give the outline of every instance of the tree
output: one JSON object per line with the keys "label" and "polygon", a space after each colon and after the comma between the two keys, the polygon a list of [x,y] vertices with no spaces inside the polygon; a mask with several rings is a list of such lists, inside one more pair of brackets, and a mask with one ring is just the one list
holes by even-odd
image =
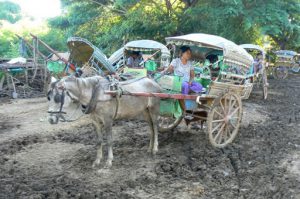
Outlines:
{"label": "tree", "polygon": [[20,6],[12,2],[8,1],[0,1],[0,20],[5,20],[11,23],[14,23],[21,19],[21,17],[20,10],[21,12]]}
{"label": "tree", "polygon": [[7,29],[5,29],[0,31],[0,57],[9,57],[7,58],[18,56],[18,44],[17,40],[14,36],[14,33],[11,31]]}
{"label": "tree", "polygon": [[263,33],[268,35],[279,45],[280,49],[291,49],[300,48],[300,0],[284,0],[280,1],[272,0],[268,0],[264,5],[264,12],[261,17],[257,20],[261,27]]}
{"label": "tree", "polygon": [[65,31],[68,36],[78,36],[86,38],[96,45],[104,49],[107,53],[112,52],[129,40],[142,39],[152,39],[164,42],[164,37],[185,34],[195,32],[199,32],[218,35],[222,36],[237,43],[255,43],[262,44],[265,35],[269,36],[282,48],[289,48],[293,49],[299,47],[299,17],[300,13],[299,0],[282,0],[284,1],[270,0],[205,0],[118,0],[114,1],[108,0],[91,0],[87,1],[73,0],[63,0],[64,9],[67,11],[65,15],[54,19],[49,22],[51,26]]}

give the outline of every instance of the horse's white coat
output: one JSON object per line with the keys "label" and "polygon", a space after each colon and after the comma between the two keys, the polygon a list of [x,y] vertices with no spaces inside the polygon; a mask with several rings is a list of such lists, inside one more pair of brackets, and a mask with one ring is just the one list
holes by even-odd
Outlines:
{"label": "horse's white coat", "polygon": [[[59,90],[65,89],[65,92],[69,94],[65,95],[65,102],[64,106],[67,106],[70,101],[77,101],[85,106],[89,105],[92,95],[93,89],[96,84],[100,84],[97,97],[97,103],[96,107],[90,114],[98,136],[98,143],[97,156],[93,166],[98,166],[103,158],[103,146],[107,145],[108,149],[108,155],[106,165],[108,167],[112,166],[113,154],[112,146],[113,142],[112,131],[113,119],[124,119],[132,118],[143,115],[145,119],[149,124],[151,133],[149,151],[155,154],[158,149],[158,137],[157,118],[159,114],[159,99],[150,97],[142,97],[125,95],[121,96],[118,100],[110,95],[103,93],[109,89],[109,81],[101,76],[96,76],[94,77],[82,78],[66,77],[55,83],[52,83],[52,96],[48,96],[50,99],[49,110],[54,112],[59,110],[60,104],[54,102],[53,97],[54,96],[61,93]],[[161,90],[160,86],[152,80],[147,78],[144,78],[133,82],[119,84],[123,91],[136,92],[160,92]],[[102,138],[106,135],[106,139]],[[105,139],[107,143],[103,143]],[[115,117],[116,111],[117,113],[116,118]]]}

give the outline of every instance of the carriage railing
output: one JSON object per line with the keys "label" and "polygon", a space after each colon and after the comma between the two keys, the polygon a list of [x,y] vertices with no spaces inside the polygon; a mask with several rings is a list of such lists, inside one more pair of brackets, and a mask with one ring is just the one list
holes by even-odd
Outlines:
{"label": "carriage railing", "polygon": [[218,78],[214,81],[213,81],[209,87],[208,95],[219,95],[223,93],[225,92],[223,91],[229,91],[238,94],[243,99],[248,99],[251,93],[253,88],[253,84],[251,83],[250,82],[250,78],[253,77],[253,73],[244,75],[237,74],[230,72],[220,71]]}

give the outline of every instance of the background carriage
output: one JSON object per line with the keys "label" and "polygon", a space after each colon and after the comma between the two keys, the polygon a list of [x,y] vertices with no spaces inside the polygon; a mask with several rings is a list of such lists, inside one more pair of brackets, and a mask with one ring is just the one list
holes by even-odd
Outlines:
{"label": "background carriage", "polygon": [[117,71],[116,70],[106,56],[102,51],[87,40],[83,38],[77,37],[70,37],[67,42],[67,46],[68,46],[70,52],[69,63],[70,63],[74,64],[76,68],[81,68],[83,72],[83,76],[101,75],[105,75],[109,73],[114,73]]}
{"label": "background carriage", "polygon": [[250,54],[254,57],[258,54],[261,54],[262,56],[262,68],[258,69],[260,70],[255,71],[253,67],[252,71],[254,71],[248,75],[251,77],[251,81],[257,85],[258,87],[262,89],[263,96],[263,100],[264,98],[266,101],[268,94],[268,86],[267,75],[266,58],[266,54],[265,52],[260,46],[252,44],[243,44],[239,46],[243,48]]}
{"label": "background carriage", "polygon": [[275,52],[276,58],[276,59],[275,63],[273,67],[274,73],[275,78],[279,79],[283,79],[287,78],[290,69],[296,72],[299,72],[300,64],[300,54],[296,53],[298,52],[287,50],[280,50]]}
{"label": "background carriage", "polygon": [[[127,43],[121,48],[112,54],[109,58],[109,60],[116,69],[119,74],[122,74],[121,77],[126,79],[142,77],[149,75],[161,70],[169,65],[170,59],[170,51],[166,46],[159,42],[151,40],[134,40],[136,41],[131,41]],[[135,68],[131,67],[127,67],[127,60],[132,52],[138,52],[143,60],[140,64],[140,66]]]}

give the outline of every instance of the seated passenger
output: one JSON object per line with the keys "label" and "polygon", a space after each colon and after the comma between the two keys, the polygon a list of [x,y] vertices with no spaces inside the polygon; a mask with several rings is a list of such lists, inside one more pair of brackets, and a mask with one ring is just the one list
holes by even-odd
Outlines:
{"label": "seated passenger", "polygon": [[210,63],[209,67],[211,71],[212,79],[213,80],[219,76],[220,69],[218,61],[218,56],[213,54],[211,54],[207,56],[206,59],[208,59]]}
{"label": "seated passenger", "polygon": [[135,68],[140,67],[140,62],[141,64],[143,60],[141,55],[140,52],[135,51],[134,50],[128,59],[127,62],[127,66],[130,68]]}
{"label": "seated passenger", "polygon": [[197,82],[193,81],[193,80],[195,76],[194,68],[190,60],[192,55],[192,52],[189,46],[183,46],[179,49],[181,50],[180,54],[180,58],[177,58],[173,60],[168,68],[162,72],[163,74],[166,72],[174,72],[174,75],[181,76],[183,77],[182,89],[182,93],[185,94],[189,94],[190,90],[196,93],[200,93],[201,92],[203,88],[201,84]]}
{"label": "seated passenger", "polygon": [[256,56],[255,60],[254,58],[254,65],[253,63],[254,67],[254,74],[258,73],[262,68],[263,61],[263,57],[261,53],[258,53]]}

